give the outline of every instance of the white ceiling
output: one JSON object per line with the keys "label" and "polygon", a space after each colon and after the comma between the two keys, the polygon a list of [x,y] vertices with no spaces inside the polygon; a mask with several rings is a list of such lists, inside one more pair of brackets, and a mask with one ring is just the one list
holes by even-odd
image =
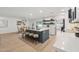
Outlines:
{"label": "white ceiling", "polygon": [[33,18],[38,18],[50,16],[54,17],[60,14],[61,13],[67,13],[67,10],[70,8],[68,7],[0,7],[0,16],[4,16],[13,17],[20,17]]}

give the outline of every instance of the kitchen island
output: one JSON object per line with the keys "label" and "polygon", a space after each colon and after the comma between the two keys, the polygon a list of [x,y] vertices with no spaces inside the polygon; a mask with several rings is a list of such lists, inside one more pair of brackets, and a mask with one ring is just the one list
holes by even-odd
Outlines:
{"label": "kitchen island", "polygon": [[25,38],[28,38],[33,39],[41,43],[46,42],[44,41],[48,40],[49,36],[49,29],[48,28],[44,28],[39,30],[33,29],[27,29],[25,33]]}

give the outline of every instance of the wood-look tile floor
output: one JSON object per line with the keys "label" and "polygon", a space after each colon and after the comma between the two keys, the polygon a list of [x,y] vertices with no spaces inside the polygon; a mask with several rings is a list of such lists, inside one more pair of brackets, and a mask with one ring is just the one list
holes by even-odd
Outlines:
{"label": "wood-look tile floor", "polygon": [[8,34],[4,34],[0,35],[0,52],[55,52],[55,48],[54,50],[53,45],[55,41],[55,36],[50,36],[50,37],[46,42],[42,43],[40,43],[30,39],[31,40],[27,39],[22,39],[21,36],[18,35],[18,33],[12,33]]}

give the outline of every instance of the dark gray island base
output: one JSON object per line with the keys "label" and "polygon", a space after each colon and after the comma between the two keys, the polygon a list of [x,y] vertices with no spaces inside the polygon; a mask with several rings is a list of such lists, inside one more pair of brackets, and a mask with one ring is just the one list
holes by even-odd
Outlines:
{"label": "dark gray island base", "polygon": [[79,37],[79,33],[75,33],[75,36],[78,37]]}
{"label": "dark gray island base", "polygon": [[25,38],[28,38],[33,39],[41,43],[44,43],[47,39],[48,41],[49,35],[49,29],[45,29],[41,30],[27,30],[25,34]]}

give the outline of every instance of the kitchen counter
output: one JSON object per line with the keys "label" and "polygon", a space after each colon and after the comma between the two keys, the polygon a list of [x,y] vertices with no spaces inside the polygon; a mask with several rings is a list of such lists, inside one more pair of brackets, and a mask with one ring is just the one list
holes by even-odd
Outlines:
{"label": "kitchen counter", "polygon": [[41,32],[39,31],[49,30],[49,28],[44,28],[39,30],[35,29],[26,29],[28,30],[37,31]]}
{"label": "kitchen counter", "polygon": [[76,38],[75,33],[64,32],[58,31],[57,32],[56,41],[54,45],[54,47],[55,47],[57,51],[61,52],[65,51],[66,52],[79,52],[79,37],[77,37]]}
{"label": "kitchen counter", "polygon": [[44,28],[39,30],[31,29],[26,30],[25,34],[26,38],[29,37],[27,38],[33,39],[41,43],[44,43],[47,39],[48,41],[49,35],[49,29],[48,28]]}

